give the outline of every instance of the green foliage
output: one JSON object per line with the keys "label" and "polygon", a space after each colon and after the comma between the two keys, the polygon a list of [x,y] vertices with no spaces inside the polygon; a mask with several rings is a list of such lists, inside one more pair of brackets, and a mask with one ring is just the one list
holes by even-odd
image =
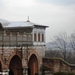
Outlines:
{"label": "green foliage", "polygon": [[67,72],[56,72],[58,73],[54,73],[54,75],[75,75],[75,73]]}

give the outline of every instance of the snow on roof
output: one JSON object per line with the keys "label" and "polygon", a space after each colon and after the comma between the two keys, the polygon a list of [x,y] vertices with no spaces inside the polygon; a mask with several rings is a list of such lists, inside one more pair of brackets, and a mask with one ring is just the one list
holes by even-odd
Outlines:
{"label": "snow on roof", "polygon": [[2,26],[5,26],[9,24],[10,22],[6,20],[2,19],[0,19],[0,24],[1,22]]}
{"label": "snow on roof", "polygon": [[[30,27],[39,26],[43,26],[38,24],[33,23],[29,21],[23,21],[11,22],[6,20],[0,19],[0,23],[2,24],[3,28],[13,28],[16,27],[16,28],[20,27],[18,28],[23,27]],[[44,28],[45,27],[46,27],[48,26],[44,26]]]}
{"label": "snow on roof", "polygon": [[24,21],[21,21],[17,22],[12,22],[6,26],[4,27],[29,27],[34,25],[34,23]]}

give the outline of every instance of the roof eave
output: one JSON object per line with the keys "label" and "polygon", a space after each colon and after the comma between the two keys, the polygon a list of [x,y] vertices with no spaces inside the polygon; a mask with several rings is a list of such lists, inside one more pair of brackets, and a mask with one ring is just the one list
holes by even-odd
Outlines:
{"label": "roof eave", "polygon": [[40,25],[33,25],[36,27],[41,27],[48,28],[50,26]]}
{"label": "roof eave", "polygon": [[30,28],[34,28],[32,26],[28,26],[26,27],[3,27],[3,29],[23,29]]}

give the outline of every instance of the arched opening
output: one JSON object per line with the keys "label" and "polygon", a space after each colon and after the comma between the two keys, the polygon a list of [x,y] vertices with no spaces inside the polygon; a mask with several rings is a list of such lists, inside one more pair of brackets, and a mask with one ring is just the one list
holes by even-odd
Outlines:
{"label": "arched opening", "polygon": [[2,72],[2,65],[0,61],[0,72]]}
{"label": "arched opening", "polygon": [[22,68],[22,63],[20,58],[16,55],[11,59],[9,67],[9,75],[22,75],[23,74],[22,71],[23,73]]}
{"label": "arched opening", "polygon": [[37,75],[38,73],[38,60],[36,56],[36,55],[33,54],[30,58],[29,60],[28,67],[28,75]]}

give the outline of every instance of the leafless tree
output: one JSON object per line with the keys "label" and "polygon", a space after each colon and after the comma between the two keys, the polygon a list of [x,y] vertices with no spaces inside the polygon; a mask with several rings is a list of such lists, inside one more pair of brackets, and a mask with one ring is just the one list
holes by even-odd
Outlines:
{"label": "leafless tree", "polygon": [[56,48],[60,50],[62,52],[64,60],[66,60],[67,48],[68,44],[67,46],[68,38],[66,32],[63,32],[53,38],[56,40],[54,42],[56,46]]}
{"label": "leafless tree", "polygon": [[[47,57],[54,58],[63,58],[63,56],[60,50],[46,50],[45,53],[46,58]],[[75,51],[67,51],[66,57],[66,61],[71,64],[75,64]]]}
{"label": "leafless tree", "polygon": [[72,52],[70,51],[68,51],[66,57],[66,61],[71,64],[73,63],[72,60]]}
{"label": "leafless tree", "polygon": [[58,50],[46,50],[45,53],[46,58],[47,57],[50,57],[53,58],[51,57],[56,58],[62,58],[62,55],[60,51]]}
{"label": "leafless tree", "polygon": [[53,40],[55,41],[50,42],[54,45],[50,46],[51,47],[49,51],[46,51],[46,57],[53,57],[62,58],[69,63],[74,64],[75,62],[75,32],[72,34],[71,35],[70,40],[69,37],[68,37],[66,32],[63,32],[59,34],[60,35],[55,36]]}
{"label": "leafless tree", "polygon": [[72,48],[73,48],[74,51],[75,49],[75,32],[72,34],[71,35],[70,40]]}

